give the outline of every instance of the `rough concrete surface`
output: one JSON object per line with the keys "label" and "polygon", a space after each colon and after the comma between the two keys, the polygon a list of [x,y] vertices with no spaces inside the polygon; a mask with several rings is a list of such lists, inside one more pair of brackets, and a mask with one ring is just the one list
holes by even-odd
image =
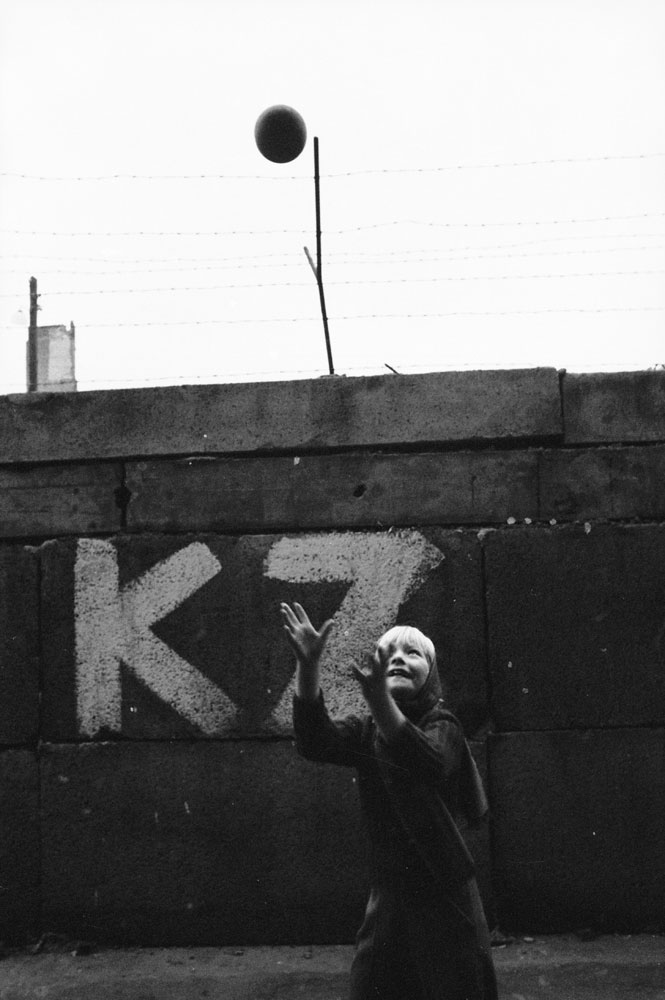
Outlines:
{"label": "rough concrete surface", "polygon": [[536,451],[457,451],[415,454],[355,453],[286,457],[198,458],[128,462],[126,484],[131,494],[127,518],[128,530],[250,530],[361,527],[385,527],[417,524],[456,525],[503,522],[510,516],[535,518],[538,514],[538,456]]}
{"label": "rough concrete surface", "polygon": [[297,755],[290,741],[245,741],[91,744],[46,747],[42,764],[42,926],[117,944],[184,944],[306,942],[312,940],[343,941],[351,939],[363,913],[367,888],[365,846],[353,770],[311,764]]}
{"label": "rough concrete surface", "polygon": [[517,527],[489,533],[484,539],[493,716],[500,731],[623,726],[653,726],[665,724],[665,671],[663,667],[663,632],[665,628],[665,528],[660,525],[608,525],[590,524],[550,528]]}
{"label": "rough concrete surface", "polygon": [[34,550],[16,545],[0,547],[0,744],[20,744],[36,739],[38,727],[39,683],[39,603],[38,562]]}
{"label": "rough concrete surface", "polygon": [[416,444],[421,443],[562,438],[562,429],[558,374],[552,368],[530,370],[449,372],[414,375],[392,375],[355,378],[337,377],[283,382],[167,387],[69,393],[41,393],[7,396],[0,398],[0,463],[176,455],[307,450]]}
{"label": "rough concrete surface", "polygon": [[40,893],[40,849],[38,825],[39,794],[37,757],[34,752],[23,749],[5,749],[0,752],[0,941],[22,943],[34,932],[38,925]]}
{"label": "rough concrete surface", "polygon": [[539,455],[540,517],[547,520],[554,518],[560,521],[583,521],[595,519],[662,519],[665,515],[665,492],[662,487],[665,476],[665,445],[654,444],[641,446],[580,448],[561,450],[545,450]]}
{"label": "rough concrete surface", "polygon": [[[345,999],[352,948],[345,946],[167,949],[144,949],[113,951],[95,951],[87,955],[75,955],[76,942],[69,942],[55,952],[37,954],[13,953],[0,962],[0,1000],[200,1000],[297,1000],[341,1000]],[[493,949],[501,1000],[665,1000],[665,938],[644,935],[639,937],[607,937],[585,942],[572,937],[520,939],[508,946]]]}
{"label": "rough concrete surface", "polygon": [[52,535],[118,531],[120,527],[121,513],[116,500],[116,491],[122,484],[123,469],[121,463],[88,463],[75,465],[46,465],[0,468],[0,537],[40,538]]}
{"label": "rough concrete surface", "polygon": [[602,930],[665,928],[665,808],[665,729],[622,729],[504,734],[489,737],[490,782],[492,790],[493,872],[500,926],[526,928],[548,933],[592,926]]}
{"label": "rough concrete surface", "polygon": [[665,370],[578,374],[566,374],[563,379],[563,414],[566,444],[600,443],[665,440]]}

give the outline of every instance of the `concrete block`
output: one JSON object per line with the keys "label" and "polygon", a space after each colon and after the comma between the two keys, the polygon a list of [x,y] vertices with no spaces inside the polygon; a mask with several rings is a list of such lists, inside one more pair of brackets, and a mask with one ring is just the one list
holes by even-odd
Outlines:
{"label": "concrete block", "polygon": [[565,442],[569,444],[665,441],[665,371],[636,371],[634,372],[594,374],[565,374],[563,381],[563,411],[565,430]]}
{"label": "concrete block", "polygon": [[365,711],[350,665],[363,659],[381,633],[397,621],[415,621],[431,635],[440,652],[442,672],[448,681],[452,702],[472,731],[488,718],[479,542],[474,534],[432,528],[371,532],[304,533],[295,535],[217,536],[126,535],[117,538],[53,541],[42,548],[43,733],[48,740],[101,739],[120,736],[132,739],[220,738],[243,734],[290,734],[294,659],[282,632],[279,602],[301,602],[316,624],[335,617],[323,664],[323,679],[332,712]]}
{"label": "concrete block", "polygon": [[38,929],[40,861],[38,794],[38,768],[35,753],[20,749],[0,750],[0,942],[22,946]]}
{"label": "concrete block", "polygon": [[512,733],[490,737],[490,762],[493,814],[494,881],[501,928],[539,933],[588,928],[610,931],[635,932],[663,924],[663,899],[665,892],[665,733],[664,729],[586,731],[582,732]]}
{"label": "concrete block", "polygon": [[559,520],[616,519],[661,519],[665,514],[665,495],[662,485],[665,480],[665,445],[608,447],[554,451],[544,450],[540,457],[540,517],[548,520],[553,517]]}
{"label": "concrete block", "polygon": [[43,888],[45,925],[86,939],[138,945],[304,944],[314,942],[351,942],[363,914],[367,889],[366,854],[353,771],[317,765],[300,759],[289,741],[221,743],[125,743],[46,747],[43,760]]}
{"label": "concrete block", "polygon": [[88,392],[14,395],[0,398],[0,463],[20,462],[277,451],[320,451],[325,449],[496,440],[561,438],[562,432],[558,375],[554,369],[468,372],[358,378],[341,377],[284,382],[171,387]]}
{"label": "concrete block", "polygon": [[126,484],[131,493],[127,523],[130,530],[250,530],[440,524],[484,524],[538,516],[537,452],[470,452],[458,451],[448,453],[307,455],[295,457],[195,458],[128,463]]}
{"label": "concrete block", "polygon": [[[140,945],[341,943],[352,941],[362,918],[369,884],[367,846],[359,808],[355,771],[314,764],[298,757],[290,740],[184,744],[126,743],[44,747],[42,806],[44,822],[43,870],[44,922],[66,933],[98,941]],[[487,826],[467,834],[488,913],[492,912]],[[480,768],[485,771],[484,745],[473,745]]]}
{"label": "concrete block", "polygon": [[517,528],[489,533],[484,539],[489,646],[493,715],[499,730],[560,729],[614,726],[661,725],[665,722],[665,672],[663,668],[663,635],[665,624],[665,528],[658,526],[585,525],[557,528]]}
{"label": "concrete block", "polygon": [[116,490],[122,485],[123,467],[118,463],[79,465],[47,465],[0,468],[0,537],[30,537],[95,532],[114,532],[120,529],[120,511],[116,502]]}
{"label": "concrete block", "polygon": [[14,545],[0,548],[0,744],[19,744],[37,739],[39,704],[39,616],[38,609],[39,593],[37,556],[34,550]]}

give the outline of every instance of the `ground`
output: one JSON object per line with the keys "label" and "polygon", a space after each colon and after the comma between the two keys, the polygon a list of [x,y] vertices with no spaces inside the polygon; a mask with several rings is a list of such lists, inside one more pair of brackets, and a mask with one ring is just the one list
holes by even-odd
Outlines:
{"label": "ground", "polygon": [[[347,974],[352,955],[350,946],[133,949],[99,949],[76,942],[46,938],[35,951],[9,951],[0,962],[0,1000],[196,1000],[206,997],[217,1000],[344,1000]],[[501,1000],[665,1000],[665,936],[656,935],[625,936],[615,935],[584,941],[574,936],[521,937],[494,950]]]}

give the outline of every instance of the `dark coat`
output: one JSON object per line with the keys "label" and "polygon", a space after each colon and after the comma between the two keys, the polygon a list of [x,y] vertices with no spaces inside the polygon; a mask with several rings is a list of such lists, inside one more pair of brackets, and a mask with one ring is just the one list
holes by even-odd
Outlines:
{"label": "dark coat", "polygon": [[475,880],[475,866],[458,827],[463,818],[476,823],[488,809],[479,776],[458,720],[442,706],[437,672],[435,668],[413,704],[399,704],[408,719],[398,738],[385,742],[371,717],[348,716],[331,721],[321,695],[313,704],[294,698],[294,724],[297,751],[307,759],[357,768],[361,805],[370,839],[372,891],[364,922],[358,934],[356,956],[352,970],[352,1000],[491,1000],[497,996],[486,923]]}

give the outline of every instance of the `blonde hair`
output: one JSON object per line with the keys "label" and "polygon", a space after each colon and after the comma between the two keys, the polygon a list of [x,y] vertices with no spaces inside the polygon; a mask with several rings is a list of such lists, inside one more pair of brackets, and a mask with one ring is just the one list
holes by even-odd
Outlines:
{"label": "blonde hair", "polygon": [[382,635],[377,642],[377,646],[385,646],[398,643],[411,646],[418,650],[425,658],[429,664],[431,669],[436,669],[436,653],[433,641],[416,627],[407,625],[397,626],[391,628]]}

